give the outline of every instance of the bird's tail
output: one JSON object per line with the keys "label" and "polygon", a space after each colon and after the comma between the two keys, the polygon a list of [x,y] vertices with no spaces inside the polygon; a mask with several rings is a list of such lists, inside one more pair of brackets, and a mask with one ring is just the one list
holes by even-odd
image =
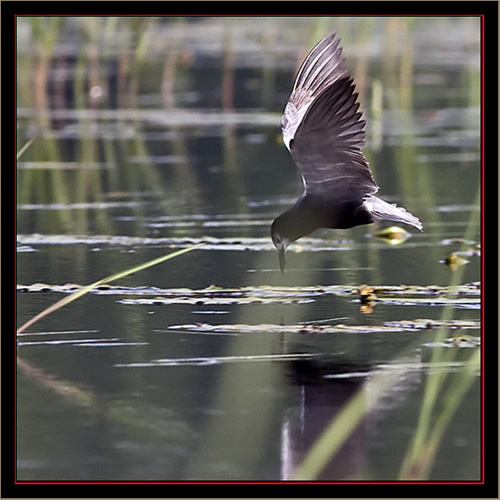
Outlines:
{"label": "bird's tail", "polygon": [[388,203],[381,199],[370,195],[365,198],[363,204],[366,210],[372,215],[374,219],[379,219],[388,220],[405,223],[413,226],[422,231],[423,227],[419,219],[401,207]]}

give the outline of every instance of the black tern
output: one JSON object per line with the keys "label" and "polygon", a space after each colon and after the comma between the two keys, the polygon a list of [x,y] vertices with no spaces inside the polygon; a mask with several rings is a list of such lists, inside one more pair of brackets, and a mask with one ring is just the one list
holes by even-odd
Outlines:
{"label": "black tern", "polygon": [[273,243],[279,252],[280,271],[285,271],[285,252],[289,244],[319,228],[337,228],[344,229],[384,219],[409,224],[422,231],[422,225],[419,219],[402,208],[373,196],[379,189],[372,176],[369,165],[362,152],[365,142],[365,122],[360,111],[353,79],[346,69],[339,38],[334,33],[318,43],[307,56],[299,69],[281,121],[281,126],[284,143],[299,168],[302,178],[304,190],[294,206],[277,217],[271,225],[271,235]]}

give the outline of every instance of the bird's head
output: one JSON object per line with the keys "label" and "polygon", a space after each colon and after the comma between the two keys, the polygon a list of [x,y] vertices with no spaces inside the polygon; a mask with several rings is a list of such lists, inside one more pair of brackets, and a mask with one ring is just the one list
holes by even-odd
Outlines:
{"label": "bird's head", "polygon": [[285,256],[285,252],[290,242],[289,238],[285,237],[280,230],[279,218],[272,223],[271,229],[271,235],[274,246],[276,247],[279,253],[279,263],[281,272],[285,272],[285,263],[286,265]]}

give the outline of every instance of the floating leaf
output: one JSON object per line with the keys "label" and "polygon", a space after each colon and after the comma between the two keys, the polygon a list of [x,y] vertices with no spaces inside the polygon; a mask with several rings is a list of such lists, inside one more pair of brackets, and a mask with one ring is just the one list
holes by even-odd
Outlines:
{"label": "floating leaf", "polygon": [[392,245],[397,245],[402,243],[408,239],[412,235],[404,229],[400,227],[396,226],[392,226],[375,233],[375,236]]}
{"label": "floating leaf", "polygon": [[405,331],[417,331],[442,328],[455,329],[480,329],[480,322],[471,320],[442,320],[419,319],[415,320],[407,320],[396,322],[387,322],[381,325],[347,325],[342,323],[336,324],[322,324],[316,323],[284,325],[268,324],[222,324],[194,323],[174,325],[169,326],[164,332],[179,331],[195,333],[211,333],[215,334],[228,333],[248,334],[257,332],[278,333],[312,334],[355,333],[359,334],[380,333],[389,333]]}
{"label": "floating leaf", "polygon": [[374,292],[374,288],[366,286],[364,286],[359,289],[359,292],[361,303],[360,309],[363,314],[370,314],[373,312],[374,302],[378,299]]}
{"label": "floating leaf", "polygon": [[427,347],[435,347],[458,348],[476,348],[480,347],[481,343],[481,338],[473,336],[465,335],[460,336],[447,338],[442,342],[432,342],[424,344]]}
{"label": "floating leaf", "polygon": [[373,301],[377,299],[377,297],[374,292],[374,288],[368,286],[364,286],[359,289],[359,292],[361,299],[362,304],[366,304]]}
{"label": "floating leaf", "polygon": [[[147,286],[128,287],[101,283],[87,292],[98,295],[118,295],[121,303],[136,305],[167,305],[172,304],[217,305],[272,304],[280,303],[287,304],[310,303],[318,298],[331,295],[341,297],[352,297],[354,301],[359,301],[363,311],[369,313],[375,302],[381,304],[415,306],[450,306],[458,308],[478,309],[480,305],[481,286],[479,281],[451,287],[433,285],[427,286],[397,285],[372,286],[324,285],[292,287],[273,286],[221,287],[214,285],[199,289],[181,288],[163,288]],[[17,284],[17,292],[46,292],[73,293],[86,287],[76,284],[54,285],[42,283],[36,283],[31,285]]]}
{"label": "floating leaf", "polygon": [[218,365],[232,363],[250,362],[289,361],[293,361],[301,359],[311,359],[321,357],[321,355],[298,353],[300,354],[280,354],[252,355],[209,357],[178,358],[160,359],[137,363],[122,363],[114,365],[117,367],[138,368],[147,367],[166,367],[189,366],[203,366]]}
{"label": "floating leaf", "polygon": [[447,258],[439,262],[443,263],[449,267],[453,271],[454,271],[459,267],[468,263],[469,261],[460,257],[457,252],[452,252]]}
{"label": "floating leaf", "polygon": [[459,309],[480,309],[481,305],[481,301],[480,298],[467,298],[445,297],[437,297],[435,298],[380,298],[379,301],[380,304],[393,305],[416,306],[444,306],[453,307]]}

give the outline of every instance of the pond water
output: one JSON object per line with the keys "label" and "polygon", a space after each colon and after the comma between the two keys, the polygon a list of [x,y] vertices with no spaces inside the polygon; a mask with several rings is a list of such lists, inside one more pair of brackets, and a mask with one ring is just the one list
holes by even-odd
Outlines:
{"label": "pond water", "polygon": [[[17,416],[17,479],[21,481],[142,480],[167,481],[320,479],[325,481],[423,479],[476,482],[481,478],[480,261],[480,18],[458,18],[353,18],[212,18],[18,18],[18,149],[35,138],[19,158],[17,174],[17,321],[19,326],[75,289],[67,284],[84,285],[176,250],[205,242],[193,251],[100,288],[33,324],[18,336]],[[392,224],[375,224],[346,231],[320,230],[290,246],[284,275],[269,236],[271,221],[294,202],[302,188],[298,171],[282,143],[279,122],[298,64],[318,40],[334,30],[340,34],[348,67],[355,78],[367,124],[367,155],[382,198],[405,207],[421,219],[425,232],[407,228],[409,238],[396,245],[376,235]],[[326,443],[327,450],[312,469],[318,442]],[[451,255],[459,258],[457,265],[443,262]]]}

